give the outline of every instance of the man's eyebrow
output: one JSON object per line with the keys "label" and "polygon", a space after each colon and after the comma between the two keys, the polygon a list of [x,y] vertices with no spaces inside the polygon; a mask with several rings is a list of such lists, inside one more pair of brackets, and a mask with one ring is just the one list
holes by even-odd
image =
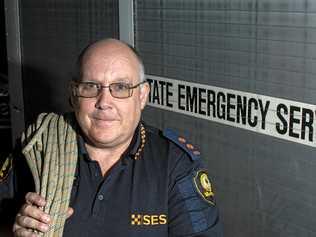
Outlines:
{"label": "man's eyebrow", "polygon": [[86,80],[88,79],[82,79],[81,82],[95,83],[99,83],[97,84],[102,83],[96,80],[90,79]]}
{"label": "man's eyebrow", "polygon": [[[132,83],[130,79],[127,77],[120,77],[115,79],[112,81],[107,82],[110,83],[118,83],[122,82],[130,84]],[[102,84],[102,82],[96,79],[93,79],[83,78],[79,81],[82,82],[86,82],[93,83]]]}

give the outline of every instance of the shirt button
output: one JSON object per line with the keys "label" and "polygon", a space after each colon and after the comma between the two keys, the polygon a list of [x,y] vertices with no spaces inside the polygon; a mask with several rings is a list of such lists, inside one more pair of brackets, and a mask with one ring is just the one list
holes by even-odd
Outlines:
{"label": "shirt button", "polygon": [[105,197],[101,194],[99,195],[98,196],[98,200],[102,201],[104,198]]}

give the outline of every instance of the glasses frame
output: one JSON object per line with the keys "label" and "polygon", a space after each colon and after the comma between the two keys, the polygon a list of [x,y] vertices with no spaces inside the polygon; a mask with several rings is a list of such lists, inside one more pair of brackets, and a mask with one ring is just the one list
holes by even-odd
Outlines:
{"label": "glasses frame", "polygon": [[[72,81],[71,86],[73,91],[73,95],[76,97],[89,98],[94,98],[98,97],[103,89],[109,88],[110,95],[114,98],[121,99],[125,99],[131,97],[133,94],[133,89],[134,89],[141,85],[148,82],[145,80],[133,86],[130,84],[123,82],[128,85],[129,93],[129,95],[124,97],[119,97],[113,96],[111,88],[111,85],[116,84],[118,84],[123,83],[121,82],[115,82],[110,84],[106,86],[103,86],[101,83],[88,81],[86,82],[82,82]],[[77,90],[76,89],[78,88],[79,84],[93,84],[97,85],[98,92],[96,96],[83,96],[79,95]]]}

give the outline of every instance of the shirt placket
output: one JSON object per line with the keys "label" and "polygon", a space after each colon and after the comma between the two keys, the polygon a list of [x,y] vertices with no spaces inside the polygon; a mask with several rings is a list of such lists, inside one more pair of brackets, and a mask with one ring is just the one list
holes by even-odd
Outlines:
{"label": "shirt placket", "polygon": [[103,179],[101,171],[99,166],[98,169],[95,173],[95,177],[96,181],[99,185],[99,187],[97,187],[97,192],[96,192],[93,206],[92,211],[92,215],[95,216],[103,215],[102,213],[106,212],[110,208],[107,204],[107,202],[111,197],[111,190],[115,184],[115,180],[119,179],[118,178],[118,177],[125,168],[126,167],[120,163],[122,162],[119,162],[110,170],[106,177],[104,177]]}

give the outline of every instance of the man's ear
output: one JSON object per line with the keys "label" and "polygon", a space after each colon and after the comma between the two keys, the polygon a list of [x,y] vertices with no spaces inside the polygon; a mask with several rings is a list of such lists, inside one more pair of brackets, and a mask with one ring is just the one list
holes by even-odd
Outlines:
{"label": "man's ear", "polygon": [[72,109],[76,109],[78,103],[78,99],[75,95],[76,93],[71,83],[70,83],[68,87],[69,100],[68,98],[69,103],[72,108]]}
{"label": "man's ear", "polygon": [[141,87],[140,89],[140,93],[141,109],[143,110],[147,102],[149,93],[150,92],[150,88],[148,82],[145,83],[140,86]]}
{"label": "man's ear", "polygon": [[73,96],[74,95],[70,95],[69,98],[69,103],[71,107],[71,108],[75,110],[77,108],[78,104],[78,98]]}

